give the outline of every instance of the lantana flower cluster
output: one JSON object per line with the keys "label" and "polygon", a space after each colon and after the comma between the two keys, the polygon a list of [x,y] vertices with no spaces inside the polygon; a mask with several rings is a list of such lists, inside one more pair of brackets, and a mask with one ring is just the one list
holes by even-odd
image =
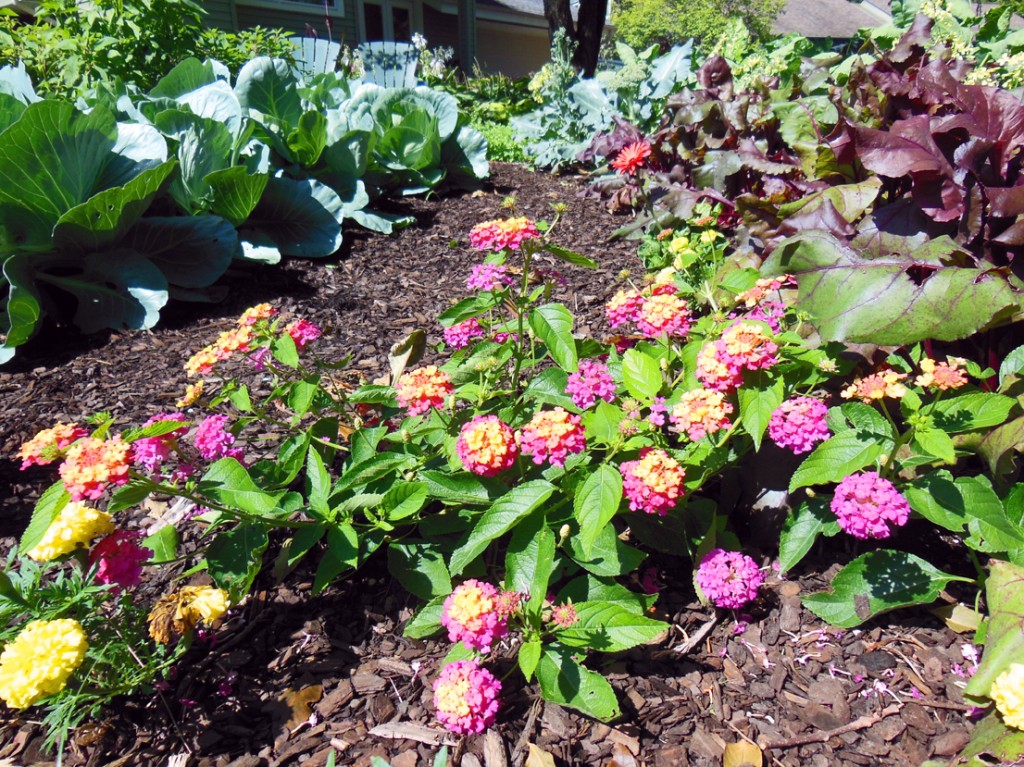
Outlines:
{"label": "lantana flower cluster", "polygon": [[474,660],[462,660],[446,664],[433,686],[434,695],[433,700],[438,720],[449,730],[458,734],[480,734],[494,724],[500,705],[501,683],[492,673]]}
{"label": "lantana flower cluster", "polygon": [[481,263],[473,266],[466,283],[469,290],[490,291],[499,291],[513,284],[515,280],[504,265],[490,263]]}
{"label": "lantana flower cluster", "polygon": [[431,409],[440,409],[444,407],[446,400],[455,392],[451,379],[447,373],[436,366],[431,365],[412,370],[402,375],[397,382],[397,400],[400,407],[406,408],[410,416],[421,415]]}
{"label": "lantana flower cluster", "polygon": [[471,579],[457,586],[446,599],[442,607],[441,624],[448,632],[449,640],[453,642],[462,642],[468,647],[485,653],[490,652],[492,644],[508,634],[507,618],[502,617],[498,610],[499,593],[497,588],[491,584]]}
{"label": "lantana flower cluster", "polygon": [[512,467],[519,453],[513,430],[495,415],[476,416],[462,427],[456,446],[457,455],[468,470],[482,476],[494,476]]}
{"label": "lantana flower cluster", "polygon": [[445,344],[455,350],[460,350],[468,346],[474,338],[482,338],[486,333],[477,318],[473,317],[452,325],[443,329],[442,333]]}
{"label": "lantana flower cluster", "polygon": [[839,483],[831,502],[831,509],[836,516],[840,527],[849,534],[860,539],[878,539],[889,538],[894,528],[906,525],[910,514],[909,504],[892,483],[873,470],[848,476]]}
{"label": "lantana flower cluster", "polygon": [[851,384],[842,390],[841,395],[844,399],[858,399],[866,404],[870,404],[885,399],[901,399],[908,393],[904,382],[908,376],[904,373],[886,368],[864,377],[855,379]]}
{"label": "lantana flower cluster", "polygon": [[717,548],[710,551],[703,557],[697,570],[696,581],[701,590],[715,606],[728,609],[739,609],[757,597],[758,591],[764,580],[764,576],[753,559],[739,552]]}
{"label": "lantana flower cluster", "polygon": [[682,466],[664,450],[648,448],[642,451],[638,460],[624,462],[619,466],[623,479],[624,494],[632,510],[664,516],[675,507],[684,491],[685,472]]}
{"label": "lantana flower cluster", "polygon": [[821,400],[811,397],[801,396],[792,398],[784,402],[773,412],[768,425],[769,436],[776,444],[798,455],[809,452],[819,443],[828,439],[830,433],[827,423],[828,408]]}
{"label": "lantana flower cluster", "polygon": [[484,222],[476,225],[470,230],[470,243],[473,248],[497,252],[504,250],[519,250],[525,241],[537,239],[541,236],[535,223],[525,217],[515,217]]}
{"label": "lantana flower cluster", "polygon": [[707,388],[729,393],[742,385],[744,372],[768,369],[778,363],[778,347],[764,323],[740,320],[727,327],[720,339],[705,344],[698,353],[696,376]]}
{"label": "lantana flower cluster", "polygon": [[673,407],[670,417],[671,422],[676,430],[687,435],[691,441],[698,441],[709,435],[730,427],[729,415],[733,412],[733,405],[727,400],[722,392],[710,389],[695,389],[683,393],[678,403]]}
{"label": "lantana flower cluster", "polygon": [[590,409],[600,398],[610,403],[615,397],[615,385],[607,365],[599,361],[590,359],[584,359],[579,361],[577,372],[569,374],[566,389],[566,394],[570,395],[575,406],[581,409]]}
{"label": "lantana flower cluster", "polygon": [[639,332],[649,338],[657,338],[664,335],[683,338],[689,333],[691,316],[689,304],[677,294],[674,284],[660,283],[642,292],[634,288],[620,289],[605,307],[609,325],[614,329],[630,324],[635,324]]}
{"label": "lantana flower cluster", "polygon": [[537,412],[533,417],[517,434],[517,440],[523,455],[532,457],[533,462],[539,465],[546,461],[556,466],[564,466],[567,457],[571,454],[580,453],[586,448],[585,433],[579,416],[569,413],[562,408],[558,407],[551,410]]}
{"label": "lantana flower cluster", "polygon": [[68,448],[63,462],[59,468],[59,474],[73,501],[81,501],[85,499],[98,500],[109,486],[118,486],[127,483],[132,459],[131,446],[118,435],[107,440],[93,437],[82,437]]}
{"label": "lantana flower cluster", "polygon": [[40,431],[31,439],[23,444],[18,453],[18,457],[22,459],[21,470],[33,465],[42,466],[47,465],[63,458],[67,450],[74,442],[89,435],[89,431],[76,425],[59,422],[52,427]]}

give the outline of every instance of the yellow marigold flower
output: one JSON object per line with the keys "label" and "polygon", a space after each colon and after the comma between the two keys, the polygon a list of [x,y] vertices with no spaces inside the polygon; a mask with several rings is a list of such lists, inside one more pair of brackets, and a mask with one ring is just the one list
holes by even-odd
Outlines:
{"label": "yellow marigold flower", "polygon": [[36,620],[28,623],[14,640],[7,645],[0,656],[0,698],[12,709],[25,709],[46,697],[57,694],[65,688],[68,679],[83,661],[88,645],[85,633],[77,621],[70,619]]}
{"label": "yellow marigold flower", "polygon": [[83,502],[69,502],[47,529],[42,539],[26,555],[38,562],[48,562],[78,549],[87,547],[95,539],[112,533],[115,528],[112,516],[108,513],[87,507]]}
{"label": "yellow marigold flower", "polygon": [[228,593],[222,589],[209,586],[188,586],[161,598],[152,609],[148,617],[150,625],[149,632],[153,639],[162,644],[169,644],[175,635],[181,635],[193,630],[200,620],[212,627],[229,608]]}
{"label": "yellow marigold flower", "polygon": [[1024,729],[1024,663],[1013,663],[998,676],[993,683],[989,694],[1007,726],[1019,729]]}
{"label": "yellow marigold flower", "polygon": [[890,369],[879,371],[863,378],[857,379],[849,386],[840,393],[844,399],[858,399],[867,404],[886,398],[897,399],[903,398],[907,391],[905,386],[902,382],[908,375]]}
{"label": "yellow marigold flower", "polygon": [[668,251],[673,256],[678,256],[682,254],[690,248],[690,242],[688,237],[684,236],[676,236],[668,243]]}
{"label": "yellow marigold flower", "polygon": [[261,303],[245,310],[237,321],[237,325],[242,326],[251,326],[262,320],[267,320],[278,313],[276,309],[269,303]]}
{"label": "yellow marigold flower", "polygon": [[176,406],[180,408],[189,407],[197,402],[203,393],[204,383],[201,379],[198,382],[187,386],[185,395],[176,402]]}
{"label": "yellow marigold flower", "polygon": [[937,363],[934,359],[926,358],[922,359],[920,363],[921,375],[917,376],[915,380],[916,385],[926,388],[933,388],[943,391],[960,388],[966,385],[968,381],[965,373],[962,369],[966,364],[966,360],[958,357],[949,357],[946,362]]}
{"label": "yellow marigold flower", "polygon": [[706,244],[710,244],[716,241],[720,237],[720,233],[716,230],[709,229],[701,232],[700,239],[701,243]]}

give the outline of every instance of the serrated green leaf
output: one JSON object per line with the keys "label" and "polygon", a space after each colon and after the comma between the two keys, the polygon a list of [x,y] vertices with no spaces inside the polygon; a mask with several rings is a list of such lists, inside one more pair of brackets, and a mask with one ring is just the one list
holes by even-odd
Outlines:
{"label": "serrated green leaf", "polygon": [[52,523],[71,499],[62,482],[58,481],[45,490],[34,507],[31,519],[19,543],[18,552],[23,555],[36,546],[42,539]]}
{"label": "serrated green leaf", "polygon": [[433,599],[421,608],[416,614],[406,625],[403,630],[403,635],[410,638],[417,639],[423,638],[442,632],[442,626],[440,621],[445,597],[438,597]]}
{"label": "serrated green leaf", "polygon": [[553,360],[565,371],[570,373],[577,371],[578,363],[575,341],[572,335],[574,318],[567,308],[559,304],[546,304],[531,310],[528,317],[530,326],[539,339],[544,343]]}
{"label": "serrated green leaf", "polygon": [[924,455],[941,459],[945,464],[952,464],[956,462],[955,448],[952,440],[947,433],[939,429],[928,429],[920,428],[915,431],[911,446]]}
{"label": "serrated green leaf", "polygon": [[112,493],[110,501],[107,505],[107,512],[113,514],[139,504],[147,498],[155,487],[151,482],[143,480],[133,480],[118,488]]}
{"label": "serrated green leaf", "polygon": [[737,394],[743,426],[754,441],[755,450],[759,450],[762,438],[774,411],[782,404],[784,396],[784,385],[781,379],[773,381],[763,371],[759,371],[748,377],[743,386],[737,390]]}
{"label": "serrated green leaf", "polygon": [[603,528],[607,525],[617,512],[622,498],[623,486],[622,474],[615,467],[605,464],[600,466],[578,487],[574,499],[574,515],[579,525],[579,534],[581,549],[585,557],[591,557],[594,542]]}
{"label": "serrated green leaf", "polygon": [[789,484],[789,491],[817,484],[837,483],[847,476],[875,462],[879,457],[893,448],[893,442],[856,430],[848,430],[835,435],[817,446],[804,460],[794,473]]}
{"label": "serrated green leaf", "polygon": [[529,595],[530,599],[525,604],[526,613],[533,617],[535,624],[539,624],[539,618],[548,590],[550,578],[556,566],[555,551],[555,535],[548,527],[544,509],[540,508],[518,523],[512,536],[506,556],[505,588]]}
{"label": "serrated green leaf", "polygon": [[544,699],[554,703],[576,709],[601,721],[610,721],[621,715],[614,691],[611,686],[602,675],[581,666],[572,658],[573,650],[552,643],[544,649],[537,666],[536,673]]}
{"label": "serrated green leaf", "polygon": [[542,642],[538,639],[533,639],[520,645],[517,659],[519,667],[523,674],[526,681],[529,682],[534,674],[540,659],[543,648]]}
{"label": "serrated green leaf", "polygon": [[443,555],[436,544],[421,540],[407,539],[399,543],[392,543],[388,550],[388,568],[392,575],[411,593],[426,601],[452,592],[452,583]]}
{"label": "serrated green leaf", "polygon": [[624,384],[630,395],[638,399],[649,401],[655,397],[662,387],[663,383],[660,364],[657,360],[636,349],[630,349],[625,352],[622,362],[622,372]]}
{"label": "serrated green leaf", "polygon": [[350,524],[344,523],[330,526],[327,531],[327,548],[316,571],[312,588],[312,595],[317,595],[337,576],[356,567],[359,561],[359,540],[357,532]]}
{"label": "serrated green leaf", "polygon": [[831,625],[843,628],[852,628],[877,615],[905,606],[929,604],[934,601],[949,582],[956,580],[969,580],[942,572],[923,559],[905,552],[882,549],[862,555],[844,567],[833,579],[830,592],[821,592],[805,596],[802,601],[806,607]]}
{"label": "serrated green leaf", "polygon": [[616,652],[650,642],[668,629],[668,624],[639,615],[614,602],[586,602],[575,605],[578,619],[575,624],[557,632],[558,641],[567,646],[596,650],[604,652]]}
{"label": "serrated green leaf", "polygon": [[153,551],[153,556],[149,563],[153,565],[171,562],[176,558],[179,538],[176,528],[172,525],[167,525],[142,540],[140,545]]}
{"label": "serrated green leaf", "polygon": [[206,549],[207,570],[217,586],[226,590],[231,594],[231,601],[235,603],[248,593],[250,586],[261,569],[263,553],[269,544],[269,539],[266,528],[263,524],[242,522],[235,528],[218,534]]}
{"label": "serrated green leaf", "polygon": [[798,564],[809,551],[820,535],[833,536],[841,531],[835,516],[828,507],[828,501],[819,497],[803,502],[798,509],[787,517],[780,537],[779,552],[780,572],[786,573]]}
{"label": "serrated green leaf", "polygon": [[912,510],[931,522],[953,532],[962,533],[968,517],[962,492],[948,471],[943,470],[928,473],[913,480],[903,487],[901,492],[907,500]]}
{"label": "serrated green leaf", "polygon": [[496,500],[475,524],[467,540],[453,553],[450,564],[451,572],[456,575],[461,573],[470,562],[482,553],[490,542],[503,535],[547,500],[556,491],[554,485],[542,480],[534,480],[518,486]]}

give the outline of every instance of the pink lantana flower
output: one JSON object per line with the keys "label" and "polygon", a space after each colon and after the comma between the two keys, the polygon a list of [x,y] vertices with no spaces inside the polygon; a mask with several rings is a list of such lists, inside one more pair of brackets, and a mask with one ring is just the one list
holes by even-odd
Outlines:
{"label": "pink lantana flower", "polygon": [[490,651],[493,642],[508,635],[507,618],[503,618],[498,610],[499,592],[494,586],[474,579],[470,579],[456,587],[446,599],[442,608],[441,625],[448,630],[450,642],[463,642],[466,646],[486,653]]}
{"label": "pink lantana flower", "polygon": [[828,439],[830,434],[827,423],[828,407],[820,400],[812,397],[800,396],[783,402],[772,414],[768,427],[769,436],[780,447],[786,448],[799,455],[811,451],[815,445]]}
{"label": "pink lantana flower", "polygon": [[905,525],[909,519],[910,511],[909,504],[892,483],[873,470],[848,476],[839,483],[831,503],[831,510],[836,514],[839,525],[847,533],[861,539],[881,539],[890,537],[894,528]]}
{"label": "pink lantana flower", "polygon": [[143,565],[152,558],[152,551],[136,544],[142,534],[123,530],[114,532],[98,542],[91,552],[89,558],[89,565],[97,567],[95,578],[98,583],[115,585],[115,592],[119,593],[123,589],[132,589],[140,583]]}
{"label": "pink lantana flower", "polygon": [[758,591],[764,580],[764,576],[753,559],[739,552],[713,549],[704,556],[697,570],[696,580],[700,588],[712,603],[718,607],[730,609],[739,609],[757,597]]}
{"label": "pink lantana flower", "polygon": [[512,467],[519,452],[513,431],[495,415],[476,416],[462,427],[456,446],[456,452],[463,464],[469,471],[482,476],[494,476]]}
{"label": "pink lantana flower", "polygon": [[243,451],[240,447],[233,447],[237,439],[226,427],[229,419],[227,415],[213,415],[204,419],[198,426],[193,436],[194,443],[203,458],[211,461],[226,457],[232,457],[241,462]]}
{"label": "pink lantana flower", "polygon": [[443,336],[445,343],[453,349],[458,350],[462,349],[469,345],[472,339],[484,336],[484,331],[476,317],[468,319],[443,329]]}
{"label": "pink lantana flower", "polygon": [[563,466],[569,454],[582,452],[585,448],[585,434],[580,417],[569,413],[562,408],[558,407],[548,411],[540,411],[517,433],[517,440],[524,455],[532,457],[534,463],[539,465],[547,461],[556,466]]}
{"label": "pink lantana flower", "polygon": [[433,685],[436,714],[439,721],[449,730],[458,734],[480,734],[493,725],[500,706],[501,683],[492,673],[472,660],[462,660],[446,665]]}
{"label": "pink lantana flower", "polygon": [[584,359],[579,361],[578,371],[568,375],[566,391],[572,398],[574,404],[581,409],[587,409],[593,406],[598,398],[610,402],[615,398],[615,385],[607,365],[595,360]]}

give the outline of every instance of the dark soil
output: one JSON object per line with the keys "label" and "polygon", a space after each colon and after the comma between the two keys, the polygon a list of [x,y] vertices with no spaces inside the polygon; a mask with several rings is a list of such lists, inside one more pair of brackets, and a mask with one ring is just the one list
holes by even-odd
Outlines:
{"label": "dark soil", "polygon": [[[678,561],[651,559],[662,592],[655,613],[673,626],[657,644],[592,660],[618,690],[624,717],[608,726],[540,701],[536,688],[509,677],[498,727],[483,736],[460,739],[446,734],[432,717],[430,686],[448,644],[404,639],[401,630],[419,603],[394,584],[379,561],[312,598],[310,573],[299,570],[280,586],[264,573],[253,594],[213,639],[193,646],[165,691],[130,698],[100,721],[78,731],[64,765],[323,766],[333,748],[339,765],[368,765],[373,754],[390,760],[395,767],[427,767],[443,742],[463,767],[522,767],[530,742],[552,753],[559,765],[678,767],[721,764],[726,744],[748,740],[767,746],[765,765],[909,765],[958,752],[971,734],[962,695],[963,639],[926,610],[904,611],[852,631],[835,632],[800,606],[799,593],[820,590],[840,563],[859,551],[818,550],[793,578],[771,571],[762,602],[744,622],[701,606],[694,597],[689,572]],[[551,219],[551,202],[569,205],[556,239],[598,261],[597,272],[558,265],[568,280],[558,297],[575,312],[579,331],[601,336],[600,307],[614,292],[620,270],[639,269],[632,244],[607,241],[619,224],[596,202],[576,198],[577,180],[530,173],[516,166],[495,164],[492,182],[476,195],[391,203],[393,211],[414,213],[419,223],[391,238],[352,230],[339,257],[321,262],[290,261],[278,267],[239,265],[223,280],[229,294],[221,304],[173,306],[157,330],[84,337],[67,328],[50,328],[0,373],[0,492],[0,549],[9,550],[27,522],[33,503],[54,476],[47,468],[20,472],[13,457],[22,442],[57,420],[80,422],[94,411],[110,411],[121,428],[171,409],[185,388],[184,360],[230,325],[245,307],[263,301],[322,324],[328,331],[316,347],[328,359],[352,355],[352,366],[370,379],[386,371],[389,346],[420,326],[438,342],[437,313],[464,294],[464,281],[474,258],[467,246],[467,230],[477,222],[499,216],[502,198],[515,193],[523,215]],[[54,758],[39,752],[40,728],[31,711],[24,718],[0,712],[0,764],[53,764]],[[150,522],[141,509],[131,523],[143,527]],[[501,647],[498,654],[513,658],[513,647]]]}

